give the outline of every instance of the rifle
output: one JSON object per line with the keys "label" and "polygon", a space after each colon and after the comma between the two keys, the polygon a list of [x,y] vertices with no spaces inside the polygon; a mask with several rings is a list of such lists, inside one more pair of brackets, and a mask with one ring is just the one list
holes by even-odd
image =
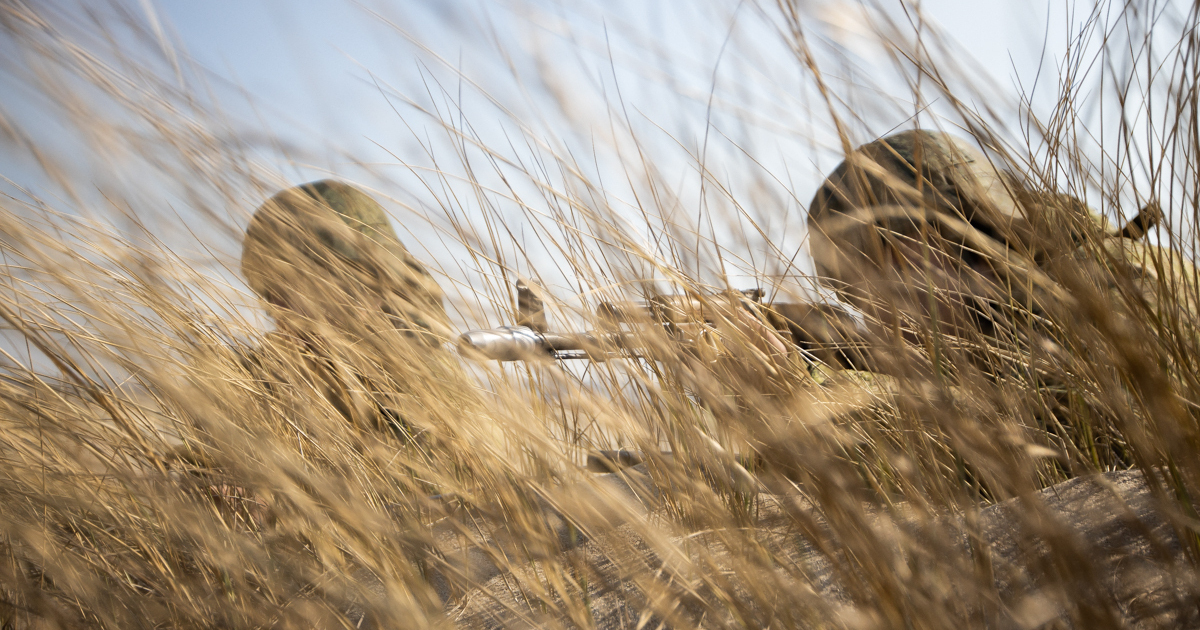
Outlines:
{"label": "rifle", "polygon": [[867,364],[863,335],[853,317],[843,308],[830,304],[804,303],[763,303],[764,292],[758,288],[701,296],[678,295],[656,295],[645,301],[631,302],[603,302],[596,308],[596,318],[602,329],[578,333],[549,332],[543,302],[530,287],[519,281],[516,285],[518,300],[517,325],[469,331],[459,336],[458,349],[463,356],[501,361],[516,361],[548,357],[557,360],[585,359],[600,362],[608,359],[648,357],[645,326],[654,326],[684,345],[700,344],[704,335],[709,334],[722,315],[729,315],[726,306],[744,309],[774,330],[810,361],[859,369]]}

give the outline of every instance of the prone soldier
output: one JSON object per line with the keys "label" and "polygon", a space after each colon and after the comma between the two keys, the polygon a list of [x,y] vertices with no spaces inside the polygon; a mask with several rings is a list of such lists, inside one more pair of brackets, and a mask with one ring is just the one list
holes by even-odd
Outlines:
{"label": "prone soldier", "polygon": [[[313,431],[344,434],[353,441],[396,440],[419,456],[433,444],[426,433],[420,396],[434,387],[454,388],[464,376],[455,361],[438,350],[449,331],[440,288],[426,269],[402,246],[379,203],[358,188],[336,180],[322,180],[283,190],[264,202],[254,213],[243,242],[242,269],[248,284],[260,298],[277,326],[254,348],[233,348],[263,411],[258,416],[277,429],[297,435],[290,441],[309,454],[322,452],[319,444],[302,445],[315,439]],[[195,426],[167,459],[196,478],[201,492],[210,496],[224,516],[261,526],[268,511],[263,498],[242,487],[243,482],[232,475],[207,427]],[[320,423],[327,417],[341,418],[347,425]],[[305,402],[304,390],[317,394]],[[285,387],[300,395],[284,395]],[[306,427],[308,417],[318,424]]]}
{"label": "prone soldier", "polygon": [[[1037,422],[1055,449],[1103,469],[1132,465],[1110,403],[1100,399],[1078,374],[1114,362],[1114,339],[1153,345],[1154,330],[1143,322],[1171,322],[1186,328],[1196,315],[1194,287],[1200,275],[1178,252],[1145,243],[1144,237],[1163,217],[1156,204],[1149,204],[1121,229],[1115,229],[1078,199],[1061,193],[1036,191],[967,142],[944,133],[914,129],[871,142],[850,153],[821,186],[811,204],[808,219],[810,245],[819,280],[866,316],[872,341],[871,369],[912,381],[914,377],[961,383],[969,371],[993,388],[1004,382],[1017,385],[1027,396],[1040,397]],[[876,405],[895,406],[895,379],[870,379]],[[914,361],[913,349],[924,347],[926,359]]]}
{"label": "prone soldier", "polygon": [[1163,289],[1185,289],[1195,277],[1195,269],[1174,251],[1149,245],[1141,240],[1163,218],[1156,204],[1147,205],[1121,231],[1108,228],[1107,221],[1072,196],[1034,191],[970,144],[949,134],[917,130],[900,133],[865,145],[852,152],[822,184],[809,208],[810,244],[818,279],[883,330],[900,330],[910,341],[923,329],[972,341],[983,349],[1006,343],[1066,342],[1047,326],[1046,316],[1078,302],[1078,291],[1088,284],[1117,300],[1120,286],[1152,310],[1192,307],[1189,300],[1165,305],[1158,300]]}
{"label": "prone soldier", "polygon": [[411,256],[398,239],[381,206],[367,194],[350,185],[332,180],[322,180],[281,191],[258,208],[245,234],[241,267],[250,286],[264,301],[278,326],[268,341],[293,349],[321,383],[327,399],[349,423],[359,428],[405,434],[413,430],[389,401],[394,392],[413,393],[432,368],[445,371],[451,364],[436,361],[436,350],[449,333],[441,290],[427,270]]}

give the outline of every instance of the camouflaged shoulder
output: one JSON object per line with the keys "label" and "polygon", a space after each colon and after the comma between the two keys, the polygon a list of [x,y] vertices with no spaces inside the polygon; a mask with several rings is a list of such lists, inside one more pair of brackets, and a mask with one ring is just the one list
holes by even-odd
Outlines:
{"label": "camouflaged shoulder", "polygon": [[1128,288],[1133,289],[1135,299],[1144,303],[1151,316],[1178,318],[1194,321],[1200,312],[1198,294],[1200,287],[1200,274],[1193,262],[1174,249],[1123,237],[1109,237],[1102,240],[1099,247],[1082,245],[1071,254],[1070,261],[1086,280],[1107,293],[1112,300],[1120,301]]}

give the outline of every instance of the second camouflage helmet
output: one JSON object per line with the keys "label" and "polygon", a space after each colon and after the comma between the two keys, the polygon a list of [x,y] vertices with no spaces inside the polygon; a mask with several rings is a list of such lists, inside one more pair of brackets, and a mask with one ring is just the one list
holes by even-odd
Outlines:
{"label": "second camouflage helmet", "polygon": [[1084,205],[1068,195],[1035,193],[967,141],[939,132],[912,129],[866,144],[851,152],[823,183],[810,205],[808,219],[810,245],[818,277],[852,302],[861,305],[888,292],[898,282],[911,282],[913,273],[926,274],[931,271],[954,283],[958,292],[983,293],[1020,275],[1022,285],[1042,260],[1070,249],[1092,217]]}
{"label": "second camouflage helmet", "polygon": [[335,180],[321,180],[280,191],[257,209],[247,229],[243,245],[242,269],[250,287],[264,299],[279,306],[294,307],[297,299],[321,300],[320,290],[304,289],[322,283],[348,290],[367,289],[384,297],[385,308],[401,311],[393,315],[421,329],[432,330],[434,324],[444,324],[446,318],[440,288],[423,266],[412,257],[398,239],[381,206],[371,197],[354,186]]}

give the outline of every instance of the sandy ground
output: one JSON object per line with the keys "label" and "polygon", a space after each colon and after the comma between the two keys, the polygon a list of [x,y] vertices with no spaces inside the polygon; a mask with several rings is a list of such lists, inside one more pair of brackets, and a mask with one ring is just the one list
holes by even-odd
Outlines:
{"label": "sandy ground", "polygon": [[[902,506],[892,519],[875,518],[873,525],[884,539],[907,540],[910,544],[881,552],[881,561],[915,576],[903,598],[937,600],[961,627],[1024,628],[1083,627],[1110,622],[1133,628],[1200,627],[1200,586],[1173,528],[1154,508],[1155,502],[1140,473],[1129,471],[1071,480],[1042,491],[1035,501],[1016,499],[984,508],[974,515],[948,517],[936,523],[905,521]],[[625,515],[609,515],[610,528],[585,539],[560,520],[555,525],[577,584],[565,590],[586,601],[587,619],[566,620],[563,613],[532,602],[524,594],[546,583],[533,567],[510,566],[506,571],[480,550],[461,546],[454,562],[483,586],[466,593],[443,592],[453,619],[461,628],[542,627],[552,622],[605,629],[658,627],[661,622],[672,625],[664,611],[711,627],[777,620],[780,625],[889,626],[903,620],[872,617],[864,613],[863,599],[879,596],[869,576],[841,570],[797,533],[794,520],[779,509],[779,497],[762,496],[761,549],[746,552],[768,554],[781,590],[795,594],[773,607],[704,601],[703,587],[689,583],[686,567],[705,566],[719,574],[735,565],[746,566],[710,533],[672,538],[666,547],[644,536],[642,524],[655,518],[653,489],[643,467],[596,477],[600,491],[624,497],[632,508]],[[960,570],[967,578],[986,570],[996,586],[990,594],[964,592],[960,585],[979,582],[953,579]],[[648,566],[658,571],[660,589],[653,583],[628,579],[629,567]],[[695,550],[692,558],[672,559],[659,552],[670,546]],[[1045,552],[1049,541],[1060,551],[1052,557]],[[680,591],[687,595],[672,602],[662,599]],[[745,589],[731,576],[734,593]],[[1075,555],[1061,553],[1065,544]],[[921,571],[936,564],[938,571]]]}

